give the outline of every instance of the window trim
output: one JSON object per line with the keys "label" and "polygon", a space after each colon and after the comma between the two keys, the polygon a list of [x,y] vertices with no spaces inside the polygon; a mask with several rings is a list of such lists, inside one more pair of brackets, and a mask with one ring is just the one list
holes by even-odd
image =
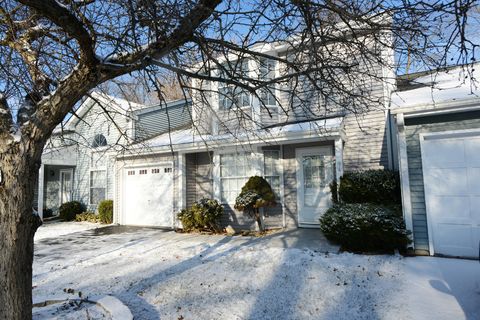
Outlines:
{"label": "window trim", "polygon": [[89,173],[89,197],[88,202],[90,206],[98,206],[99,203],[92,203],[92,172],[101,172],[101,171],[105,172],[105,187],[104,185],[105,193],[105,201],[108,197],[107,198],[108,190],[108,171],[107,169],[103,167],[98,167],[100,168],[90,168]]}

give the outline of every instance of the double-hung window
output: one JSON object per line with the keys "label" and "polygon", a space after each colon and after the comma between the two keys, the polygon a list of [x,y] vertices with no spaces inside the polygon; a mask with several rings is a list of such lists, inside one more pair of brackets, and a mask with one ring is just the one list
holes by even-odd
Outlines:
{"label": "double-hung window", "polygon": [[227,204],[234,204],[236,198],[239,194],[243,186],[252,174],[252,167],[251,163],[252,161],[250,153],[234,153],[230,154],[220,154],[220,194],[221,202]]}
{"label": "double-hung window", "polygon": [[99,204],[99,202],[106,199],[106,170],[91,170],[90,173],[90,204],[95,205]]}
{"label": "double-hung window", "polygon": [[[269,81],[275,78],[275,71],[276,61],[271,59],[261,58],[259,61],[259,76],[261,81]],[[276,106],[277,104],[275,97],[275,85],[273,84],[267,86],[261,90],[259,94],[260,102],[261,106]]]}
{"label": "double-hung window", "polygon": [[[234,108],[234,107],[239,108],[246,107],[250,106],[250,94],[245,90],[232,84],[228,84],[223,82],[218,82],[218,93],[219,109],[224,110],[228,110]],[[228,64],[223,65],[224,70],[223,68],[220,72],[219,76],[223,79],[229,79],[233,77],[238,81],[242,81],[242,79],[248,78],[249,69],[248,68],[248,60],[243,60],[237,63],[235,62]]]}
{"label": "double-hung window", "polygon": [[281,181],[280,177],[281,173],[280,166],[280,150],[264,150],[264,176],[265,180],[269,183],[273,190],[277,199],[280,199],[281,193]]}

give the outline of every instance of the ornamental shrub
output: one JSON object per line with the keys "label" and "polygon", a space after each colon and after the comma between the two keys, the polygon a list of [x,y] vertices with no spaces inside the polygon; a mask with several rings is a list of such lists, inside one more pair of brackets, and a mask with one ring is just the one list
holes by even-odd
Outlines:
{"label": "ornamental shrub", "polygon": [[84,205],[77,201],[69,201],[71,202],[66,202],[61,205],[59,209],[59,218],[64,221],[72,221],[75,219],[76,215],[81,213],[85,210]]}
{"label": "ornamental shrub", "polygon": [[97,215],[95,213],[86,211],[86,212],[81,213],[76,215],[75,220],[75,221],[80,222],[85,221],[95,223],[99,221],[99,219]]}
{"label": "ornamental shrub", "polygon": [[101,223],[106,224],[111,224],[113,221],[113,200],[104,200],[99,203],[98,208],[98,219]]}
{"label": "ornamental shrub", "polygon": [[202,199],[194,203],[189,209],[184,209],[179,213],[177,215],[181,222],[184,230],[189,232],[192,231],[209,231],[216,232],[220,230],[219,225],[219,221],[223,213],[223,206],[219,204],[217,200],[205,198]]}
{"label": "ornamental shrub", "polygon": [[400,186],[400,180],[397,172],[386,170],[369,170],[365,171],[345,172],[340,181],[339,192],[339,197],[342,202],[349,203],[371,203],[388,205],[401,203]]}
{"label": "ornamental shrub", "polygon": [[341,245],[344,250],[356,252],[391,252],[396,249],[403,251],[410,242],[409,233],[406,229],[399,206],[387,206],[375,204],[338,204],[327,210],[320,220],[320,227],[325,236],[330,240]]}
{"label": "ornamental shrub", "polygon": [[255,176],[249,178],[245,185],[242,187],[241,192],[236,199],[234,208],[240,211],[246,212],[256,220],[259,230],[263,231],[264,229],[259,209],[265,207],[272,207],[276,205],[275,198],[275,194],[270,185],[263,177]]}

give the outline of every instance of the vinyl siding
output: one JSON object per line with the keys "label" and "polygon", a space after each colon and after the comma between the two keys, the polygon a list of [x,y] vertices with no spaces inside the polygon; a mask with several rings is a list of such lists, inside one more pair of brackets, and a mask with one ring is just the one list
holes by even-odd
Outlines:
{"label": "vinyl siding", "polygon": [[470,120],[426,124],[406,126],[405,129],[407,145],[407,151],[410,186],[412,210],[413,230],[415,249],[427,251],[429,250],[427,221],[425,201],[424,183],[423,178],[421,152],[419,136],[420,133],[437,132],[467,129],[480,128],[480,119],[474,119]]}
{"label": "vinyl siding", "polygon": [[188,126],[191,122],[191,115],[190,104],[180,104],[171,107],[161,108],[143,113],[138,113],[135,123],[135,140],[142,140],[179,128]]}

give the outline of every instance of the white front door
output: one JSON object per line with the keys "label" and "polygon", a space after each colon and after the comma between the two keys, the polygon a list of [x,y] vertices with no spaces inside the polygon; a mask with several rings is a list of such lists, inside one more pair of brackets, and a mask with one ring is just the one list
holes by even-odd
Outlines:
{"label": "white front door", "polygon": [[422,149],[423,171],[428,230],[430,234],[431,248],[432,253],[452,256],[479,257],[480,228],[480,136],[443,136],[426,137],[422,142]]}
{"label": "white front door", "polygon": [[296,149],[297,173],[297,200],[298,218],[299,226],[304,227],[318,227],[320,217],[331,205],[331,196],[329,184],[334,180],[334,168],[333,149],[330,145],[324,147],[302,148]]}
{"label": "white front door", "polygon": [[73,169],[66,169],[64,170],[60,170],[60,205],[66,202],[68,202],[72,200],[73,183]]}
{"label": "white front door", "polygon": [[169,164],[161,165],[138,167],[124,169],[124,189],[122,203],[123,201],[123,224],[130,225],[146,226],[169,227],[173,227],[173,167]]}

